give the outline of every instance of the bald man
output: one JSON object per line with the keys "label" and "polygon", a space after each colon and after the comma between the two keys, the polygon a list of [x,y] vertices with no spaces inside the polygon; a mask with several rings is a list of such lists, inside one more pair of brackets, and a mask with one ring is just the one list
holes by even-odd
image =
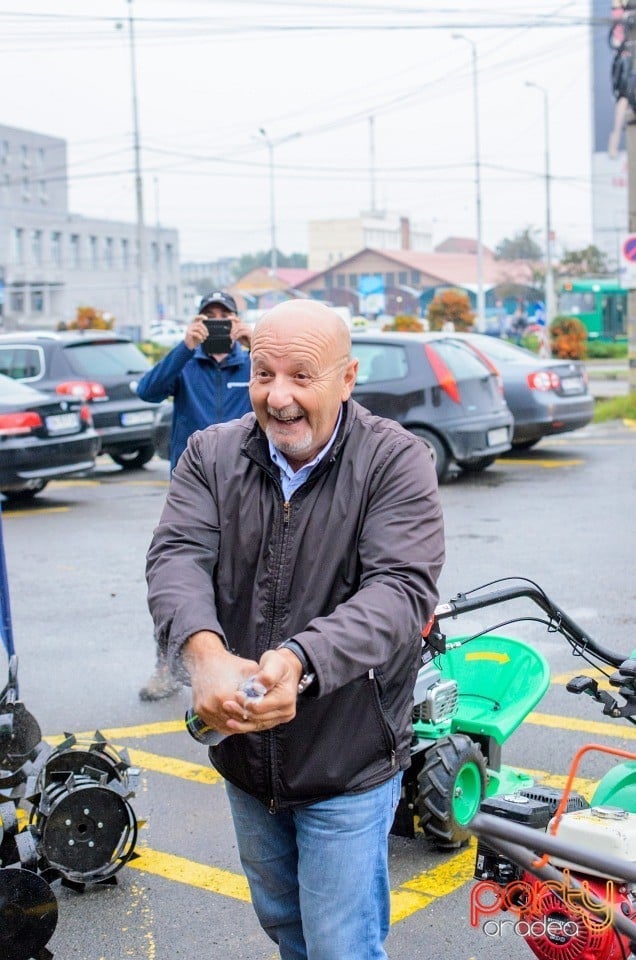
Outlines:
{"label": "bald man", "polygon": [[[253,412],[234,422],[215,425],[193,435],[172,476],[166,503],[147,555],[148,597],[158,636],[175,670],[191,684],[193,709],[204,726],[219,733],[218,744],[209,748],[210,761],[224,778],[241,858],[259,921],[285,960],[382,960],[389,927],[388,835],[400,795],[402,771],[410,765],[412,691],[421,656],[421,631],[437,604],[437,582],[444,556],[443,525],[435,472],[427,447],[393,421],[375,417],[350,399],[357,372],[347,327],[333,310],[315,301],[295,300],[278,305],[261,318],[252,336],[250,391]],[[256,700],[241,689],[247,680],[265,695]]]}

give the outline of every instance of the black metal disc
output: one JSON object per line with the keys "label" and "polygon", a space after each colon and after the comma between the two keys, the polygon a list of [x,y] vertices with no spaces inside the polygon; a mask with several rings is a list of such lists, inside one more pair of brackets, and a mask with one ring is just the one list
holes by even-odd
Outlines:
{"label": "black metal disc", "polygon": [[30,871],[11,868],[0,869],[0,957],[4,960],[27,960],[38,955],[49,940],[56,928],[58,914],[57,901],[48,883],[40,876]]}
{"label": "black metal disc", "polygon": [[102,751],[71,748],[61,751],[54,751],[47,760],[43,773],[44,784],[46,784],[65,775],[72,773],[90,777],[94,780],[99,780],[102,775],[106,774],[107,782],[114,780],[122,780],[115,761]]}
{"label": "black metal disc", "polygon": [[28,759],[41,741],[41,729],[35,717],[26,709],[21,701],[17,701],[13,706],[12,713],[12,736],[4,748],[4,754],[0,754],[0,768],[16,772]]}
{"label": "black metal disc", "polygon": [[37,827],[41,837],[41,849],[48,862],[67,878],[78,881],[103,880],[120,868],[132,854],[136,835],[136,822],[132,809],[125,799],[109,787],[81,784],[68,792],[60,790],[59,785],[54,788],[55,798],[47,815],[38,814]]}

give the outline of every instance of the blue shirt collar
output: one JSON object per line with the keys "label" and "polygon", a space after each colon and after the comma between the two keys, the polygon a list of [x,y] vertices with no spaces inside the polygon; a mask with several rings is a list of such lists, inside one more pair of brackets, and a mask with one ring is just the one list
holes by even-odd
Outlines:
{"label": "blue shirt collar", "polygon": [[274,446],[268,438],[269,451],[272,461],[279,469],[281,483],[285,500],[289,500],[293,493],[306,482],[313,470],[325,457],[333,445],[342,419],[342,406],[341,406],[335,426],[329,441],[319,452],[314,459],[296,471],[293,470],[286,458],[279,449]]}

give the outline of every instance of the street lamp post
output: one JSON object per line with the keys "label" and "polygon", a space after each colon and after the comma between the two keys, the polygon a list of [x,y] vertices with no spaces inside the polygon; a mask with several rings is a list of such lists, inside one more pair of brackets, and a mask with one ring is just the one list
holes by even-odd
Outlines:
{"label": "street lamp post", "polygon": [[259,133],[268,148],[269,158],[269,179],[270,201],[270,241],[271,245],[270,258],[270,276],[275,276],[277,268],[276,231],[275,183],[275,173],[274,150],[275,147],[301,136],[300,131],[274,140],[269,138],[265,129],[261,127]]}
{"label": "street lamp post", "polygon": [[481,331],[485,329],[484,265],[483,260],[482,219],[481,176],[479,106],[477,50],[476,44],[468,37],[463,34],[453,33],[451,38],[464,40],[470,45],[472,53],[472,69],[473,91],[475,159],[475,193],[476,213],[477,249],[477,329]]}
{"label": "street lamp post", "polygon": [[551,200],[550,151],[549,128],[549,99],[547,90],[542,86],[534,82],[526,81],[525,86],[537,89],[543,95],[544,109],[544,138],[545,160],[545,226],[546,238],[545,242],[546,258],[545,289],[545,323],[541,346],[541,355],[547,357],[551,356],[550,343],[550,327],[555,315],[555,296],[552,255]]}
{"label": "street lamp post", "polygon": [[136,200],[137,228],[137,288],[139,321],[143,339],[149,333],[147,312],[145,231],[143,201],[143,188],[141,171],[140,144],[137,92],[134,25],[132,11],[133,0],[128,0],[129,6],[129,14],[128,18],[131,74],[131,87],[134,133],[135,188]]}

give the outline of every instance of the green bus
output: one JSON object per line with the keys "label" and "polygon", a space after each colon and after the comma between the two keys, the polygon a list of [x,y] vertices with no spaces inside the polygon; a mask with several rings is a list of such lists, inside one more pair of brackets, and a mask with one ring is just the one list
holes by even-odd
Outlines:
{"label": "green bus", "polygon": [[621,286],[616,279],[607,278],[589,279],[577,279],[561,281],[558,291],[557,312],[559,316],[573,317],[581,321],[587,328],[589,340],[606,341],[622,341],[627,339],[627,290]]}

